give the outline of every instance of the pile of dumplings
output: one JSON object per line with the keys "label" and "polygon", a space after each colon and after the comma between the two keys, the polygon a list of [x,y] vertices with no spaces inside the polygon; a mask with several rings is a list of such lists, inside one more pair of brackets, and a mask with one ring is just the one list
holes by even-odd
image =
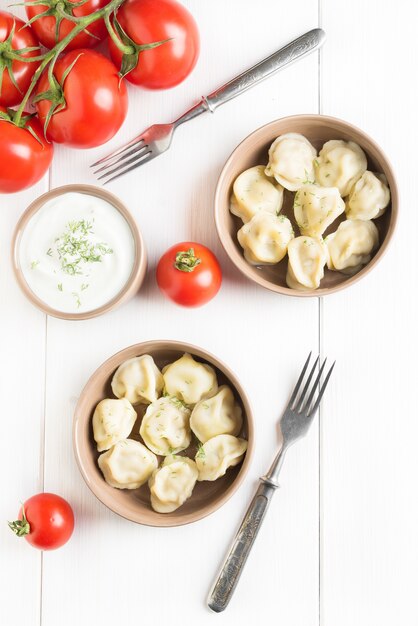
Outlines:
{"label": "pile of dumplings", "polygon": [[[268,166],[258,165],[241,173],[234,182],[230,205],[230,212],[241,218],[244,224],[238,231],[237,238],[244,251],[245,258],[250,264],[258,266],[278,264],[288,255],[286,282],[290,288],[298,290],[311,290],[319,287],[326,264],[329,270],[353,275],[369,262],[379,243],[378,231],[373,221],[384,213],[390,202],[390,191],[384,174],[371,172],[367,168],[367,158],[361,147],[353,141],[331,140],[325,143],[319,153],[303,135],[296,133],[288,133],[278,137],[270,147]],[[281,213],[285,191],[294,192],[293,205],[294,216],[301,235],[296,237],[290,220]],[[323,234],[344,211],[347,219],[341,222],[336,230],[324,239]]]}
{"label": "pile of dumplings", "polygon": [[[237,466],[244,457],[247,447],[247,441],[237,436],[241,431],[243,422],[241,406],[236,402],[232,389],[226,385],[219,386],[214,368],[206,363],[198,362],[190,354],[186,354],[160,371],[150,354],[132,358],[122,363],[113,376],[111,386],[116,399],[107,398],[99,402],[95,409],[92,421],[94,438],[99,452],[98,464],[107,483],[116,489],[137,489],[148,482],[152,508],[159,513],[170,513],[180,507],[191,495],[197,481],[213,481],[224,475],[229,467]],[[131,438],[137,417],[134,405],[147,405],[138,431],[144,443]],[[198,448],[194,459],[177,454],[190,446],[193,432],[198,441]],[[160,466],[158,456],[164,459]]]}

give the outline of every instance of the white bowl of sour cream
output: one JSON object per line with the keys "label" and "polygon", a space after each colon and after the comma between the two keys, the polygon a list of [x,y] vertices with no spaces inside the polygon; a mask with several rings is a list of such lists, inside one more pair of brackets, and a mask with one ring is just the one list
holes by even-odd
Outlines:
{"label": "white bowl of sour cream", "polygon": [[146,272],[146,254],[142,238],[133,218],[121,201],[114,195],[98,187],[87,185],[67,185],[50,191],[36,199],[28,208],[18,222],[13,239],[12,252],[13,265],[19,285],[32,303],[49,315],[69,320],[86,319],[100,315],[113,309],[132,297],[140,287]]}

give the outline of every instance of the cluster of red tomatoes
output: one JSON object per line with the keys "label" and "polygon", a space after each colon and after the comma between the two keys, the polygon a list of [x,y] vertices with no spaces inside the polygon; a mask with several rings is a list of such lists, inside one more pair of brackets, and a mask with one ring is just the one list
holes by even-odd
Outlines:
{"label": "cluster of red tomatoes", "polygon": [[[125,80],[148,89],[164,89],[173,87],[183,81],[195,66],[199,52],[199,35],[195,21],[188,11],[175,0],[126,0],[106,21],[102,18],[89,22],[93,14],[115,3],[110,0],[87,0],[83,3],[72,0],[45,0],[45,4],[35,4],[27,0],[26,11],[28,19],[26,23],[8,12],[0,12],[0,192],[11,193],[33,185],[43,176],[49,167],[53,156],[53,142],[80,148],[89,148],[103,144],[115,135],[123,122],[127,113],[128,99]],[[53,71],[42,65],[48,52],[43,52],[41,46],[53,52],[65,38],[69,40],[62,53],[55,57],[51,54]],[[107,38],[109,57],[90,48]],[[26,104],[25,95],[30,90],[33,108],[30,113],[18,110]],[[71,33],[83,20],[88,22],[85,28],[72,37]],[[76,19],[65,19],[66,14]],[[37,73],[43,68],[38,80]]]}

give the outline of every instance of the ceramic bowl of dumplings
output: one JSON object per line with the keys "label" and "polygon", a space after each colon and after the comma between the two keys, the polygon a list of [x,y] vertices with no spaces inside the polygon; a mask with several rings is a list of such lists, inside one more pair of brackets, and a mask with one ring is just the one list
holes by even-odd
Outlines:
{"label": "ceramic bowl of dumplings", "polygon": [[[83,478],[94,495],[108,508],[119,515],[134,522],[151,526],[169,527],[182,525],[197,521],[219,509],[236,491],[242,483],[248,471],[253,454],[254,444],[254,428],[251,407],[245,392],[234,373],[216,357],[199,347],[181,342],[168,341],[151,341],[130,346],[109,358],[92,375],[82,391],[75,411],[73,425],[73,446],[77,463]],[[191,496],[180,508],[170,513],[159,513],[153,510],[150,503],[150,493],[147,483],[138,489],[116,489],[107,484],[98,466],[99,454],[93,437],[92,418],[96,406],[102,399],[114,397],[111,387],[111,381],[116,370],[122,363],[131,358],[147,354],[152,356],[157,366],[161,369],[166,365],[179,359],[185,353],[191,354],[195,360],[208,364],[215,369],[219,385],[226,384],[232,389],[235,399],[242,408],[243,424],[239,436],[248,440],[248,447],[243,460],[239,465],[229,468],[223,476],[214,481],[197,481]],[[142,442],[139,432],[141,422],[146,406],[142,405],[135,405],[138,417],[129,438]],[[190,447],[178,454],[193,458],[197,450],[196,443],[193,438]]]}
{"label": "ceramic bowl of dumplings", "polygon": [[[352,285],[367,275],[376,265],[385,253],[393,236],[398,214],[398,191],[394,172],[388,159],[378,144],[362,130],[340,119],[319,115],[297,115],[276,120],[258,129],[243,140],[232,153],[223,167],[218,182],[215,195],[215,221],[219,237],[228,257],[240,272],[259,285],[277,293],[302,297],[322,296],[334,293]],[[374,221],[379,233],[379,245],[370,261],[357,273],[351,276],[337,271],[331,271],[327,267],[318,289],[303,291],[290,288],[286,285],[287,255],[279,264],[259,266],[248,263],[244,257],[243,250],[237,239],[237,232],[243,225],[242,220],[229,212],[234,180],[245,170],[256,165],[267,164],[269,147],[277,137],[287,133],[299,133],[306,137],[319,153],[324,143],[332,139],[339,139],[356,142],[365,152],[367,159],[367,169],[386,176],[391,195],[391,202],[383,215]],[[298,231],[292,208],[294,193],[285,190],[283,206],[281,213],[289,218],[296,234]],[[323,234],[324,237],[336,230],[341,221],[346,218],[344,214],[336,219]]]}

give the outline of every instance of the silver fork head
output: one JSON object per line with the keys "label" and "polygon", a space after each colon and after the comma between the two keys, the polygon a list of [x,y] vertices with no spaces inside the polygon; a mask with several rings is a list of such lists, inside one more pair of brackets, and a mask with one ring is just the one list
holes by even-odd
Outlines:
{"label": "silver fork head", "polygon": [[174,124],[161,124],[159,125],[153,125],[129,143],[105,157],[94,163],[91,167],[96,168],[94,174],[99,174],[98,179],[103,180],[104,184],[116,179],[149,161],[167,150],[170,146],[174,129]]}
{"label": "silver fork head", "polygon": [[[319,355],[316,359],[313,365],[308,372],[308,367],[311,359],[312,353],[310,353],[305,363],[285,411],[280,422],[284,446],[289,445],[306,434],[320,403],[335,365],[335,361],[329,369],[322,384],[321,383],[321,377],[324,371],[327,360],[326,358],[318,370],[319,362]],[[314,379],[315,372],[318,373]]]}

